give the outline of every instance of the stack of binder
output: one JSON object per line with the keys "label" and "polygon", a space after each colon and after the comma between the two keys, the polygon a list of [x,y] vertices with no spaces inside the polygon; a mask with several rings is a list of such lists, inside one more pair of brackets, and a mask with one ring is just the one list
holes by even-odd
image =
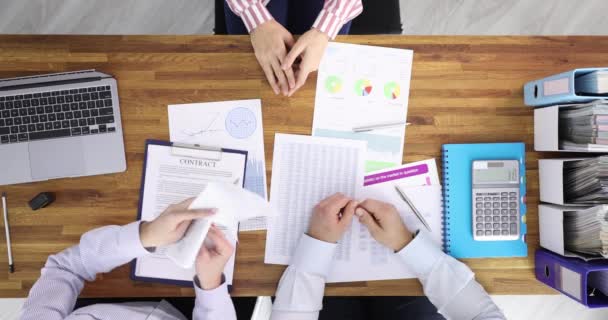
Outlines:
{"label": "stack of binder", "polygon": [[581,253],[593,256],[601,256],[608,259],[608,205],[601,205],[581,210],[564,211],[564,236],[565,246],[568,251]]}
{"label": "stack of binder", "polygon": [[604,100],[600,100],[587,104],[561,108],[559,111],[559,127],[560,147],[564,150],[580,151],[599,150],[604,150],[608,151],[608,102]]}
{"label": "stack of binder", "polygon": [[[547,202],[539,204],[539,232],[541,248],[535,252],[535,273],[538,280],[590,308],[608,307],[608,156],[581,159],[539,159],[540,189],[541,202]],[[580,68],[528,82],[524,87],[524,104],[539,108],[534,109],[534,147],[536,151],[602,153],[608,153],[608,68]]]}

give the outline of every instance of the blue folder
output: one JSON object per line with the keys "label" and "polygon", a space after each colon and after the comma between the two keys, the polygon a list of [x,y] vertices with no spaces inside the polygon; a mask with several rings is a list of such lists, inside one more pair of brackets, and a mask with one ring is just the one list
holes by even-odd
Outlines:
{"label": "blue folder", "polygon": [[581,103],[588,102],[602,98],[601,96],[595,95],[587,95],[577,93],[576,78],[594,71],[603,70],[608,70],[608,68],[580,68],[526,83],[524,87],[524,103],[529,106],[537,107],[561,104]]}
{"label": "blue folder", "polygon": [[[525,241],[527,229],[525,222],[526,206],[524,200],[526,195],[525,176],[525,143],[481,143],[479,144],[444,144],[442,150],[442,155],[444,194],[444,251],[456,258],[517,257],[527,257],[527,245]],[[520,236],[519,240],[503,241],[477,241],[473,239],[472,222],[472,160],[518,160],[520,164],[519,172],[521,181],[520,194],[521,221]]]}

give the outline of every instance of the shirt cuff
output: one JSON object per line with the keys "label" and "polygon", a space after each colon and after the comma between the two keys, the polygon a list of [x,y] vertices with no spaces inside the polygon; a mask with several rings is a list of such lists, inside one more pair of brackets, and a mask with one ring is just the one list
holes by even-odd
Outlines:
{"label": "shirt cuff", "polygon": [[318,240],[307,235],[303,234],[299,241],[291,261],[290,265],[298,269],[299,271],[306,272],[326,278],[330,270],[333,259],[333,257],[337,244]]}
{"label": "shirt cuff", "polygon": [[397,253],[400,258],[407,266],[418,278],[422,278],[429,274],[433,267],[445,254],[430,237],[430,236],[425,230],[420,230],[413,240]]}
{"label": "shirt cuff", "polygon": [[324,9],[322,9],[317,18],[313,24],[312,28],[314,28],[326,34],[329,38],[333,40],[337,35],[340,29],[344,23],[338,16],[331,12]]}
{"label": "shirt cuff", "polygon": [[127,253],[135,258],[142,257],[150,254],[150,252],[144,248],[141,242],[140,235],[140,225],[142,221],[136,221],[123,226],[119,230],[118,240],[118,244],[117,248],[121,251]]}
{"label": "shirt cuff", "polygon": [[205,290],[200,287],[199,282],[197,277],[195,276],[194,282],[194,286],[196,297],[199,302],[209,306],[221,305],[224,300],[228,297],[229,299],[228,286],[224,276],[222,274],[222,281],[221,285],[216,288],[209,290]]}
{"label": "shirt cuff", "polygon": [[244,23],[249,33],[250,33],[257,27],[265,22],[274,19],[270,13],[262,2],[258,2],[249,6],[242,12],[240,16]]}

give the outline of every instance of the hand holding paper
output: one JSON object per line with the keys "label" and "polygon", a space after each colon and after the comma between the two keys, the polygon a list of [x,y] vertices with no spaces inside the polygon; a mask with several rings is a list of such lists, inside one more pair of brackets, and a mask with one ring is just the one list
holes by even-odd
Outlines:
{"label": "hand holding paper", "polygon": [[196,261],[196,273],[198,277],[200,287],[205,290],[211,290],[217,288],[222,283],[222,274],[227,263],[230,259],[234,252],[234,247],[224,236],[218,228],[212,226],[209,230],[207,238],[205,242],[209,240],[213,243],[213,247],[210,248],[206,245],[201,246]]}
{"label": "hand holding paper", "polygon": [[143,246],[147,248],[164,246],[174,243],[182,238],[193,220],[200,218],[208,217],[214,214],[216,210],[212,208],[193,210],[189,210],[188,208],[194,200],[194,198],[190,198],[179,203],[171,205],[158,217],[152,221],[143,221],[140,227],[140,240]]}
{"label": "hand holding paper", "polygon": [[[238,222],[255,217],[274,215],[274,211],[266,201],[256,194],[231,184],[226,183],[210,182],[193,202],[189,206],[190,210],[198,209],[217,208],[216,214],[199,219],[192,223],[181,240],[167,247],[167,256],[176,263],[184,268],[189,268],[193,266],[200,248],[203,243],[212,224],[217,225],[219,229],[222,229],[228,238],[236,239],[238,231]],[[213,248],[214,244],[206,241],[205,245],[209,248]]]}

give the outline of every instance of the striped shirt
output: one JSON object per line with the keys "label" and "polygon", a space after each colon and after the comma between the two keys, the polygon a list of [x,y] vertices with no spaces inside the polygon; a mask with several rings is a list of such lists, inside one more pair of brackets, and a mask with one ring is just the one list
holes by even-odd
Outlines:
{"label": "striped shirt", "polygon": [[[320,12],[312,27],[326,34],[332,39],[334,39],[343,25],[357,16],[363,11],[361,0],[325,0],[323,8]],[[272,0],[226,0],[230,9],[243,20],[244,24],[249,32],[250,32],[263,23],[273,18],[265,6]]]}

